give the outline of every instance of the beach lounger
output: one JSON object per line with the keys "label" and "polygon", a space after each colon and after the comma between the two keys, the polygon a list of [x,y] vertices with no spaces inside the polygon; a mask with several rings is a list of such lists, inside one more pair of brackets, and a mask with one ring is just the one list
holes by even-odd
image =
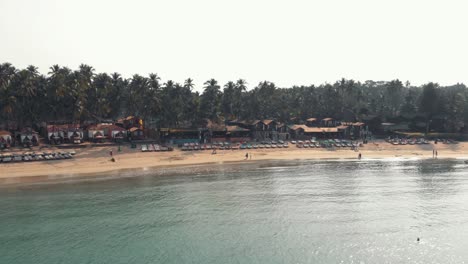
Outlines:
{"label": "beach lounger", "polygon": [[155,149],[153,145],[154,144],[148,144],[148,150],[151,152],[155,151]]}
{"label": "beach lounger", "polygon": [[148,149],[147,145],[142,144],[141,147],[141,151],[143,152],[147,152],[148,150]]}

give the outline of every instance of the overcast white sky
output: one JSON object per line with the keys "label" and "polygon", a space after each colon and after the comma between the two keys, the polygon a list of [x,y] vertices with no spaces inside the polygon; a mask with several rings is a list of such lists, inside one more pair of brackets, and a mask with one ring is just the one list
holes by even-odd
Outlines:
{"label": "overcast white sky", "polygon": [[170,79],[180,82],[189,77],[194,78],[198,91],[206,79],[214,78],[223,84],[228,81],[243,78],[252,86],[263,80],[273,81],[279,86],[318,84],[335,81],[343,77],[362,81],[398,79],[416,84],[434,81],[443,84],[468,83],[468,27],[467,1],[394,0],[390,1],[376,0],[279,1],[269,0],[175,0],[159,1],[129,0],[125,1],[111,0],[0,0],[0,62],[10,62],[19,67],[35,64],[42,73],[47,73],[50,65],[57,64],[75,69],[82,63],[90,64],[99,72],[118,72],[129,78],[134,73],[145,75],[151,72],[158,73],[164,81]]}

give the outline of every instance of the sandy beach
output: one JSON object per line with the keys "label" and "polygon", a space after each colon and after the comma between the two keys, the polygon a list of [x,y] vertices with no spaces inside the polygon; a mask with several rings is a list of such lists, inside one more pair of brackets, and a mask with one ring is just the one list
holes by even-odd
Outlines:
{"label": "sandy beach", "polygon": [[[76,149],[75,158],[68,160],[47,161],[39,162],[0,164],[0,184],[8,184],[24,182],[37,182],[49,180],[55,176],[78,177],[91,177],[96,174],[110,172],[118,170],[196,165],[202,165],[243,162],[253,162],[263,160],[296,160],[319,159],[357,159],[358,152],[348,149],[308,149],[298,148],[291,144],[288,149],[260,149],[238,150],[218,150],[216,154],[211,154],[211,151],[190,151],[184,152],[177,149],[171,152],[142,152],[138,149],[132,149],[123,146],[121,153],[117,151],[117,147],[91,147]],[[443,144],[411,145],[392,145],[383,141],[377,141],[367,144],[359,150],[363,159],[383,159],[387,158],[416,159],[432,158],[432,150],[437,149],[439,158],[468,158],[467,142],[461,142],[457,144]],[[116,162],[111,162],[109,152],[112,148]],[[247,152],[251,155],[251,159],[245,161],[245,156]]]}

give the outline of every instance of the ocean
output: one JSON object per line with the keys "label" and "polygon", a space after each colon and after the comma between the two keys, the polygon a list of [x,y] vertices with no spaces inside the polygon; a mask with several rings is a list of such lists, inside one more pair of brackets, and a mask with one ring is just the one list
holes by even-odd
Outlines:
{"label": "ocean", "polygon": [[251,163],[185,167],[176,169],[152,169],[125,171],[84,181],[57,182],[0,188],[0,263],[42,264],[123,263],[375,263],[462,263],[468,261],[468,166],[460,160],[394,160],[267,161]]}

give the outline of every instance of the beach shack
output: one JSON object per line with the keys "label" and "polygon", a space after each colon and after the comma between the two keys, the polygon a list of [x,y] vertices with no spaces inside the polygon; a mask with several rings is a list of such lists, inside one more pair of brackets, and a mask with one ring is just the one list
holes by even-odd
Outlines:
{"label": "beach shack", "polygon": [[278,135],[278,139],[285,140],[289,140],[290,138],[289,128],[286,124],[282,123],[277,123],[277,127],[276,128]]}
{"label": "beach shack", "polygon": [[15,132],[15,138],[21,145],[25,147],[38,146],[39,144],[39,137],[38,132],[34,131],[33,129],[29,127],[25,127],[19,131]]}
{"label": "beach shack", "polygon": [[108,123],[100,123],[102,124],[97,124],[89,126],[87,130],[88,138],[93,141],[97,142],[101,142],[105,140],[121,141],[125,139],[127,135],[126,129],[116,125]]}
{"label": "beach shack", "polygon": [[267,119],[263,120],[256,120],[251,123],[251,129],[253,136],[256,140],[277,140],[277,124],[278,123],[273,120]]}
{"label": "beach shack", "polygon": [[234,142],[247,142],[251,141],[250,133],[251,133],[250,129],[245,128],[238,126],[226,126],[226,135],[227,141]]}
{"label": "beach shack", "polygon": [[266,119],[262,121],[265,126],[265,130],[270,132],[275,131],[276,133],[277,127],[277,122],[273,120],[267,119]]}
{"label": "beach shack", "polygon": [[202,129],[194,128],[160,128],[159,131],[159,136],[163,142],[167,142],[168,143],[177,145],[181,145],[185,143],[199,143],[201,140]]}
{"label": "beach shack", "polygon": [[311,127],[319,127],[320,123],[317,118],[309,118],[307,119],[306,120],[306,126]]}
{"label": "beach shack", "polygon": [[132,140],[143,140],[145,138],[144,133],[144,132],[141,128],[137,127],[132,127],[128,130],[130,135],[130,136]]}
{"label": "beach shack", "polygon": [[337,126],[337,122],[332,118],[329,117],[322,119],[320,125],[322,127],[335,127]]}
{"label": "beach shack", "polygon": [[74,125],[69,125],[67,128],[67,129],[64,134],[65,138],[65,142],[73,143],[75,144],[79,144],[83,142],[84,134],[83,130],[80,128],[78,124]]}
{"label": "beach shack", "polygon": [[218,124],[212,123],[207,127],[207,128],[209,132],[209,141],[213,143],[216,142],[227,142],[227,132],[226,127],[227,126]]}
{"label": "beach shack", "polygon": [[53,145],[57,145],[63,143],[64,139],[64,133],[60,125],[48,125],[47,124],[46,129],[47,135],[46,133],[48,143]]}
{"label": "beach shack", "polygon": [[301,139],[324,138],[343,138],[343,131],[339,129],[337,128],[339,127],[309,127],[305,125],[292,125],[294,126],[290,126],[290,133],[292,137],[292,138],[301,140]]}
{"label": "beach shack", "polygon": [[234,119],[236,120],[231,120],[226,122],[226,125],[229,126],[237,126],[246,129],[252,130],[253,128],[251,124],[252,122],[242,120]]}
{"label": "beach shack", "polygon": [[9,148],[12,144],[12,138],[11,133],[5,130],[0,130],[0,149],[2,149]]}
{"label": "beach shack", "polygon": [[105,137],[110,140],[117,141],[122,141],[126,138],[127,134],[127,130],[126,129],[116,125],[112,124],[105,124],[107,125],[103,125],[103,129]]}
{"label": "beach shack", "polygon": [[366,139],[366,138],[368,134],[368,130],[366,124],[362,122],[344,122],[340,125],[343,126],[345,125],[348,126],[346,134],[346,136],[352,139]]}
{"label": "beach shack", "polygon": [[78,144],[83,142],[84,133],[79,124],[52,124],[46,126],[47,135],[47,139],[50,144],[73,143]]}
{"label": "beach shack", "polygon": [[101,124],[94,124],[96,125],[92,125],[88,126],[87,131],[87,136],[89,140],[96,142],[101,142],[105,139],[104,126]]}
{"label": "beach shack", "polygon": [[265,129],[265,124],[260,120],[254,120],[251,124],[252,130],[257,131],[264,131]]}
{"label": "beach shack", "polygon": [[143,119],[140,118],[135,116],[129,116],[127,117],[118,119],[116,123],[115,124],[122,127],[126,129],[129,129],[135,127],[142,129],[143,129]]}

